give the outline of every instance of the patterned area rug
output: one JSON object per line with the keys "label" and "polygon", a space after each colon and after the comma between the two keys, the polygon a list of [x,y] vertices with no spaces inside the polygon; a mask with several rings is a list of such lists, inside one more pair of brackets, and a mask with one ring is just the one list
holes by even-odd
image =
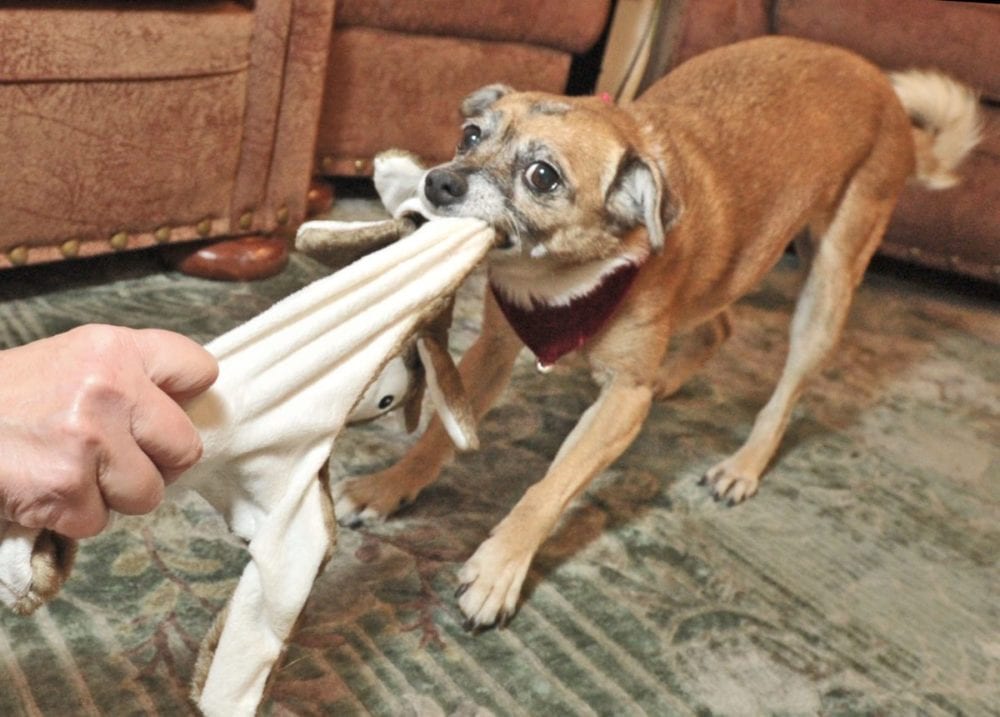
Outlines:
{"label": "patterned area rug", "polygon": [[[798,276],[791,257],[736,309],[735,335],[710,365],[672,400],[656,405],[637,442],[577,502],[532,568],[520,613],[506,630],[467,634],[453,600],[457,569],[545,467],[595,393],[584,371],[564,368],[541,376],[524,355],[506,396],[481,427],[482,451],[460,458],[405,512],[375,529],[340,531],[338,554],[318,580],[293,643],[273,682],[265,714],[486,715],[998,714],[1000,703],[1000,456],[996,443],[1000,430],[1000,317],[995,300],[940,289],[935,278],[916,280],[872,272],[862,287],[837,355],[801,401],[779,455],[756,498],[737,509],[714,503],[696,482],[704,470],[737,448],[780,373]],[[82,546],[75,574],[59,598],[30,618],[0,613],[0,715],[194,715],[185,693],[200,639],[234,587],[247,557],[217,516],[197,497],[186,497],[142,518],[125,518]],[[0,276],[0,346],[9,347],[86,322],[165,327],[206,342],[328,270],[299,256],[280,277],[253,284],[215,284],[164,271],[153,255],[134,255],[7,272]],[[412,439],[391,416],[343,435],[333,458],[334,479],[387,466]],[[462,291],[451,346],[459,354],[475,337],[483,278],[477,274]],[[371,207],[344,201],[335,212],[342,217]]]}

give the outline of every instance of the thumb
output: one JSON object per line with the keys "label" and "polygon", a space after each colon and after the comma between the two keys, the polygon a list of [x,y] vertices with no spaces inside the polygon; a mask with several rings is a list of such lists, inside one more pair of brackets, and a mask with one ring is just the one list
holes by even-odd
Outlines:
{"label": "thumb", "polygon": [[214,356],[196,342],[180,334],[158,329],[143,329],[133,332],[133,339],[142,359],[146,374],[152,382],[177,402],[182,402],[201,393],[214,383],[218,375],[218,363]]}

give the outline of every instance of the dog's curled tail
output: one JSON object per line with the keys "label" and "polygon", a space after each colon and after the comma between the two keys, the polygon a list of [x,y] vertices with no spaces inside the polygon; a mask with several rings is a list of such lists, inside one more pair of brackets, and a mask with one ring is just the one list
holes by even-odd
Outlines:
{"label": "dog's curled tail", "polygon": [[955,170],[980,141],[983,123],[977,95],[974,90],[943,74],[935,71],[911,70],[889,74],[895,91],[913,124],[916,149],[916,179],[930,189],[943,189],[951,187],[960,182]]}

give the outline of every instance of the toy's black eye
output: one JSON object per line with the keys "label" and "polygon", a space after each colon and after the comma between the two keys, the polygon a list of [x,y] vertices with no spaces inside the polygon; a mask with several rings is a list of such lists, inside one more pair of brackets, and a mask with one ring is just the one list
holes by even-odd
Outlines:
{"label": "toy's black eye", "polygon": [[393,404],[394,400],[394,395],[386,395],[379,400],[378,407],[381,410],[386,410]]}
{"label": "toy's black eye", "polygon": [[479,144],[482,138],[482,133],[479,126],[472,124],[464,126],[462,137],[458,147],[459,151],[467,151]]}
{"label": "toy's black eye", "polygon": [[552,191],[560,185],[561,181],[559,174],[553,166],[545,162],[540,161],[532,164],[528,167],[525,173],[525,179],[530,188],[539,193],[547,193]]}

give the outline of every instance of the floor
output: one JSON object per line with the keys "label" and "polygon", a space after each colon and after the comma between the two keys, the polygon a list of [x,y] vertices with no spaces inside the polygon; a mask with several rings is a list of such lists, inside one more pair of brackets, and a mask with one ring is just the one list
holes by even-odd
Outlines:
{"label": "floor", "polygon": [[[293,642],[273,681],[265,715],[629,715],[1000,714],[1000,352],[1000,316],[995,291],[886,264],[871,272],[858,294],[848,328],[833,360],[808,390],[758,496],[736,509],[716,504],[697,482],[704,470],[737,448],[779,374],[799,272],[790,256],[736,310],[735,335],[711,364],[672,400],[656,405],[635,444],[583,494],[537,557],[519,614],[506,630],[467,634],[453,600],[457,569],[544,468],[595,392],[584,372],[564,369],[542,376],[523,355],[506,396],[481,427],[482,451],[456,460],[413,506],[379,527],[340,533],[337,555],[318,580]],[[235,585],[247,557],[209,507],[193,496],[164,506],[146,518],[125,518],[82,547],[75,574],[59,598],[29,619],[0,613],[0,715],[193,714],[186,688],[201,637]],[[253,284],[216,284],[164,271],[152,254],[6,272],[0,285],[0,346],[11,346],[91,320],[169,328],[206,342],[328,270],[299,256],[279,278]],[[392,415],[338,439],[332,464],[335,479],[387,466],[412,439]],[[460,294],[451,347],[458,354],[475,338],[483,276],[477,272]],[[341,219],[377,214],[368,200],[344,198],[334,212]]]}

